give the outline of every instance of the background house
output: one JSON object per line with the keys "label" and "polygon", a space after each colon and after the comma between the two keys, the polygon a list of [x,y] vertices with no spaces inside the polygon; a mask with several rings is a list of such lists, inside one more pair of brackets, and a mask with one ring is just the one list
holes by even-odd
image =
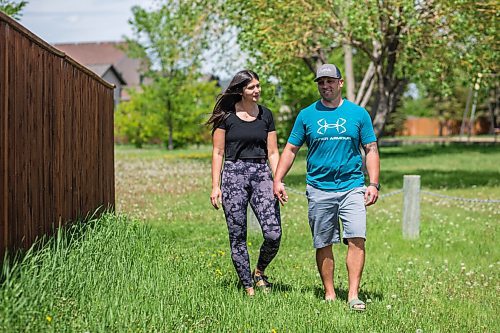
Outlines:
{"label": "background house", "polygon": [[85,66],[94,72],[106,81],[115,85],[114,94],[114,101],[115,105],[119,103],[122,99],[124,93],[123,88],[126,84],[122,76],[113,65],[107,64],[101,65],[87,65]]}
{"label": "background house", "polygon": [[125,42],[89,42],[85,43],[54,44],[54,46],[93,71],[107,81],[116,85],[115,96],[115,103],[131,99],[125,88],[131,88],[138,89],[143,79],[141,73],[142,63],[140,59],[135,59],[128,57],[125,51],[127,46]]}

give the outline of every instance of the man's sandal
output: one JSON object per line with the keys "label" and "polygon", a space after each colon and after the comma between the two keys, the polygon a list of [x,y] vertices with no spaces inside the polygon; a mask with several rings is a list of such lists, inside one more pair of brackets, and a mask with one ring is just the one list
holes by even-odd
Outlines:
{"label": "man's sandal", "polygon": [[271,291],[272,284],[268,281],[268,277],[265,275],[256,275],[254,270],[254,272],[252,272],[252,277],[256,288],[257,288],[267,293]]}
{"label": "man's sandal", "polygon": [[348,302],[349,308],[350,310],[355,311],[365,311],[366,309],[366,304],[362,301],[356,298],[357,299],[352,299],[352,300]]}

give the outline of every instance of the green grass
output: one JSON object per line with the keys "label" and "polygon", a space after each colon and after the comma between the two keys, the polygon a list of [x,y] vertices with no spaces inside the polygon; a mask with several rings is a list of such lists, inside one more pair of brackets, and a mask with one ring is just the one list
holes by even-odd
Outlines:
{"label": "green grass", "polygon": [[[333,248],[338,262],[335,274],[338,301],[327,304],[322,301],[321,283],[316,269],[307,218],[307,204],[303,195],[305,162],[303,151],[285,182],[298,192],[290,192],[290,203],[282,209],[283,239],[279,254],[267,271],[275,284],[275,291],[269,295],[258,294],[254,299],[246,298],[237,280],[230,258],[227,234],[223,213],[212,209],[209,202],[210,182],[209,148],[172,153],[156,149],[138,150],[120,146],[116,151],[116,191],[118,216],[109,215],[68,228],[10,265],[4,264],[0,294],[0,332],[273,332],[491,332],[500,331],[497,315],[499,284],[500,253],[496,242],[500,217],[499,204],[463,202],[422,195],[421,237],[411,242],[401,237],[402,194],[385,197],[369,210],[367,257],[360,297],[369,301],[367,313],[351,313],[346,308],[347,281],[344,260],[347,248],[341,244]],[[456,146],[406,146],[381,149],[383,194],[401,188],[403,174],[421,174],[423,190],[467,198],[500,199],[500,151],[494,147]],[[248,238],[251,260],[255,264],[261,240],[259,231],[250,229]]]}

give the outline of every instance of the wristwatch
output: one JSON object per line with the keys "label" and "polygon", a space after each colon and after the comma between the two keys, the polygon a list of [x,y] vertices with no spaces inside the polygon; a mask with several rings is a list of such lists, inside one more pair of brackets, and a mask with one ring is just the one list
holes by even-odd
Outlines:
{"label": "wristwatch", "polygon": [[379,191],[380,191],[380,184],[378,183],[369,183],[368,187],[369,186],[373,186],[374,187]]}

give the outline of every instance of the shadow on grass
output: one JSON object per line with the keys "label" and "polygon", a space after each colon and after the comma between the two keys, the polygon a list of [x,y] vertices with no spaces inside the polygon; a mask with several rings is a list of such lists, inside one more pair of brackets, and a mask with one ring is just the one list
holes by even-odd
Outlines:
{"label": "shadow on grass", "polygon": [[[292,286],[278,282],[270,281],[272,284],[272,291],[274,292],[278,292],[282,293],[289,292],[293,290]],[[236,288],[240,290],[243,290],[244,288],[241,282],[233,279],[225,279],[221,281],[220,280],[220,285],[225,288],[231,287],[232,288]]]}
{"label": "shadow on grass", "polygon": [[[359,298],[364,301],[368,299],[379,301],[383,300],[383,294],[376,292],[366,292],[360,291]],[[323,300],[324,296],[324,290],[319,285],[312,286],[306,287],[306,290],[312,291],[317,298]],[[346,302],[348,301],[348,290],[343,288],[335,288],[335,291],[337,299]]]}
{"label": "shadow on grass", "polygon": [[[278,282],[273,282],[272,289],[272,293],[288,293],[294,290],[298,290],[302,293],[308,293],[312,292],[318,300],[324,300],[324,290],[319,284],[311,285],[296,286],[292,287],[291,285]],[[373,301],[380,301],[384,299],[383,294],[376,292],[365,292],[361,291],[359,294],[360,299],[365,301],[370,298]],[[242,284],[234,279],[223,279],[219,284],[225,289],[229,287],[232,288],[236,288],[239,290],[243,291],[244,288]],[[335,288],[337,299],[346,302],[348,301],[348,290],[343,288]]]}
{"label": "shadow on grass", "polygon": [[[486,171],[469,171],[459,170],[449,171],[439,170],[417,169],[410,173],[416,175],[421,175],[421,184],[422,188],[438,189],[442,188],[453,189],[468,188],[474,186],[483,186],[496,187],[500,186],[500,172]],[[403,176],[409,172],[389,171],[391,170],[381,172],[381,184],[389,188],[403,188]]]}
{"label": "shadow on grass", "polygon": [[493,144],[483,145],[450,144],[436,144],[432,145],[420,145],[396,147],[379,147],[379,150],[381,158],[414,158],[425,157],[430,155],[453,154],[460,154],[466,152],[474,152],[484,154],[489,154],[498,153],[498,146]]}
{"label": "shadow on grass", "polygon": [[[441,188],[454,189],[469,188],[473,186],[477,186],[500,187],[500,172],[488,171],[476,171],[456,170],[450,171],[431,169],[416,169],[409,172],[404,171],[383,170],[380,175],[380,181],[384,188],[399,189],[403,187],[403,176],[409,174],[421,176],[421,184],[422,188],[435,189],[443,189]],[[285,179],[286,186],[305,193],[305,179],[306,177],[305,172],[302,174],[295,174],[287,175]]]}

